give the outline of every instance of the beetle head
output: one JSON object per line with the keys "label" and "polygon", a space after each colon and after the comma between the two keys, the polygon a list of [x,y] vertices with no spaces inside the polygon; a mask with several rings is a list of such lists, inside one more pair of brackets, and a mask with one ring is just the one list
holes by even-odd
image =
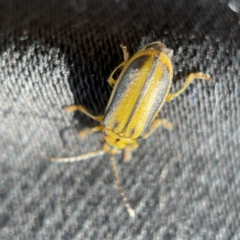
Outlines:
{"label": "beetle head", "polygon": [[[126,146],[131,144],[132,142],[132,140],[128,138],[122,137],[115,133],[110,129],[108,128],[104,128],[102,131],[105,142],[106,142],[104,147],[107,152],[112,152],[113,150],[114,149],[118,151],[120,149],[124,149]],[[108,150],[106,145],[106,144],[108,145]]]}

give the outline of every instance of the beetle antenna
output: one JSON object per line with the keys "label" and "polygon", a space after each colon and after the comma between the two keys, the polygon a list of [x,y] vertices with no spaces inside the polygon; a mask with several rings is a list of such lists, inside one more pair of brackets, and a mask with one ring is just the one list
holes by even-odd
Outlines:
{"label": "beetle antenna", "polygon": [[135,213],[133,209],[131,207],[126,196],[125,195],[125,194],[121,185],[117,171],[117,170],[114,157],[113,155],[110,155],[110,159],[112,167],[114,174],[115,179],[117,184],[123,200],[130,216],[133,218],[135,217]]}
{"label": "beetle antenna", "polygon": [[100,156],[106,153],[104,150],[97,150],[99,151],[92,152],[85,154],[79,156],[66,158],[62,158],[48,157],[50,160],[58,162],[73,162],[85,160],[92,158],[96,156]]}

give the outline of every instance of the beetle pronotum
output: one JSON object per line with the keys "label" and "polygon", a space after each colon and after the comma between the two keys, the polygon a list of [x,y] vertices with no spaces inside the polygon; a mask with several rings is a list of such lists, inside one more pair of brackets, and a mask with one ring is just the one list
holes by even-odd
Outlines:
{"label": "beetle pronotum", "polygon": [[[91,152],[80,156],[67,158],[51,158],[51,160],[62,162],[71,162],[84,160],[107,153],[109,154],[116,181],[126,207],[131,217],[135,216],[134,210],[130,206],[122,188],[117,171],[114,156],[119,150],[124,149],[124,160],[127,161],[131,159],[131,151],[138,147],[137,139],[142,138],[146,138],[152,134],[160,125],[170,130],[172,129],[172,124],[166,120],[156,118],[164,103],[170,101],[179,95],[192,83],[194,79],[198,78],[210,80],[209,76],[200,72],[198,73],[191,73],[187,78],[182,87],[175,93],[169,93],[172,82],[173,74],[173,69],[171,59],[174,51],[168,49],[162,42],[154,42],[145,46],[129,59],[129,55],[126,46],[121,46],[125,60],[113,71],[108,80],[108,82],[113,89],[108,103],[104,115],[98,116],[93,116],[83,105],[75,105],[65,108],[66,112],[76,111],[80,111],[96,121],[101,122],[101,124],[91,129],[87,129],[79,133],[82,137],[94,132],[102,131],[104,140],[103,149],[95,152]],[[119,70],[120,74],[116,80],[112,77]]]}

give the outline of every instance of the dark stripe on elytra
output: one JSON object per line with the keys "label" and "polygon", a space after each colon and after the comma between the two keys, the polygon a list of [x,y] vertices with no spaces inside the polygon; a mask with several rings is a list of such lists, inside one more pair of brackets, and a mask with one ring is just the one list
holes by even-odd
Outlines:
{"label": "dark stripe on elytra", "polygon": [[114,111],[122,97],[124,97],[125,93],[128,88],[131,79],[125,79],[130,77],[126,76],[129,75],[131,73],[133,73],[133,70],[139,69],[143,68],[142,67],[149,58],[149,55],[142,55],[142,56],[134,60],[128,67],[125,71],[123,75],[120,80],[121,82],[118,83],[115,90],[114,95],[111,101],[111,103],[105,113],[105,119],[109,118],[108,117],[108,115],[109,113],[111,118],[111,114],[113,110]]}
{"label": "dark stripe on elytra", "polygon": [[160,53],[154,57],[153,64],[151,65],[155,66],[151,68],[151,70],[147,76],[146,80],[141,90],[137,101],[134,108],[129,117],[122,131],[123,132],[124,132],[132,119],[139,105],[140,105],[143,98],[147,90],[147,85],[149,85],[151,80],[151,78],[158,64],[157,65],[157,61],[161,53]]}

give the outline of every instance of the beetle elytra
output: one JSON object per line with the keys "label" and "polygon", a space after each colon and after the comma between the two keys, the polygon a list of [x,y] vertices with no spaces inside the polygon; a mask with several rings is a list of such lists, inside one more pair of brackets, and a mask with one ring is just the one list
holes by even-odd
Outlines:
{"label": "beetle elytra", "polygon": [[[131,217],[135,216],[134,210],[130,206],[120,183],[115,163],[114,155],[124,148],[124,160],[127,161],[131,159],[131,152],[138,147],[137,139],[142,138],[146,138],[152,134],[160,125],[171,131],[173,125],[165,119],[156,119],[164,103],[170,101],[179,95],[197,78],[210,80],[209,76],[200,72],[190,74],[185,81],[183,86],[175,93],[169,93],[172,82],[173,74],[173,69],[171,59],[174,51],[168,49],[162,42],[154,42],[145,46],[129,59],[129,55],[126,46],[121,46],[125,60],[113,71],[108,80],[108,82],[113,89],[108,103],[104,115],[98,116],[93,116],[83,105],[74,105],[64,109],[69,112],[74,111],[79,111],[102,124],[90,129],[83,130],[79,135],[83,137],[91,133],[101,131],[104,139],[103,149],[95,152],[91,152],[80,156],[67,158],[51,158],[51,160],[61,162],[70,162],[84,160],[107,153],[109,154],[116,181],[126,207]],[[116,72],[120,72],[119,77],[115,80],[113,76]]]}

